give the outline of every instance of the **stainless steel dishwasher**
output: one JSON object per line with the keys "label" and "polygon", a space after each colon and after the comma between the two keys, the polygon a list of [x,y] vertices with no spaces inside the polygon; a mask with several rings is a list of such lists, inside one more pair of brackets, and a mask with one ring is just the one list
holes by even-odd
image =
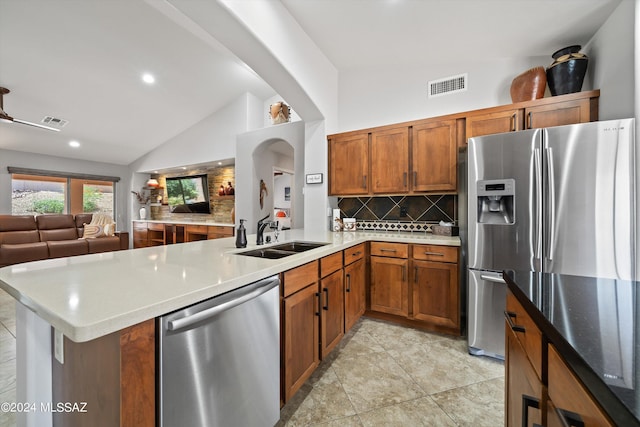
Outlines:
{"label": "stainless steel dishwasher", "polygon": [[166,315],[159,318],[159,426],[164,427],[190,427],[241,426],[271,427],[279,420],[280,384],[279,319],[279,276],[274,276]]}

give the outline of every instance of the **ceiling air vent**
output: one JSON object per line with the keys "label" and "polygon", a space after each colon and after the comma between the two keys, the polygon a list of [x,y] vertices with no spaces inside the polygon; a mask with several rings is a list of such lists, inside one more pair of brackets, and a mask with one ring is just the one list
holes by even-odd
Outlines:
{"label": "ceiling air vent", "polygon": [[41,123],[42,123],[48,126],[61,129],[62,128],[68,124],[68,121],[63,119],[56,118],[51,116],[46,116],[42,119]]}
{"label": "ceiling air vent", "polygon": [[429,90],[429,98],[465,91],[467,90],[467,84],[468,74],[466,73],[455,76],[448,77],[428,82]]}

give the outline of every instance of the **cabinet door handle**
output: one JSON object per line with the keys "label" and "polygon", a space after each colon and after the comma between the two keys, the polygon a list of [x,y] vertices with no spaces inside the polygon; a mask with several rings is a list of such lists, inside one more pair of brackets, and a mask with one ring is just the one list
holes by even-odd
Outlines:
{"label": "cabinet door handle", "polygon": [[319,317],[320,315],[320,307],[322,306],[321,299],[321,293],[318,292],[314,294],[317,298],[318,308],[315,314],[315,315]]}
{"label": "cabinet door handle", "polygon": [[352,256],[359,256],[362,252],[360,251],[358,251],[354,253],[353,252]]}
{"label": "cabinet door handle", "polygon": [[414,266],[414,283],[417,283],[418,281],[418,267],[416,266]]}
{"label": "cabinet door handle", "polygon": [[417,171],[414,171],[413,174],[413,186],[416,187],[417,185]]}
{"label": "cabinet door handle", "polygon": [[397,249],[388,249],[382,248],[381,247],[380,252],[393,252],[393,253],[397,252]]}
{"label": "cabinet door handle", "polygon": [[366,185],[367,175],[363,175],[362,188],[366,188]]}
{"label": "cabinet door handle", "polygon": [[403,185],[406,189],[408,183],[407,176],[407,172],[404,172],[403,175]]}
{"label": "cabinet door handle", "polygon": [[347,284],[346,288],[346,292],[350,292],[351,290],[351,276],[350,274],[346,274]]}
{"label": "cabinet door handle", "polygon": [[516,122],[517,118],[517,113],[514,113],[511,118],[512,124],[512,131],[517,131],[517,126]]}
{"label": "cabinet door handle", "polygon": [[326,301],[325,305],[322,308],[327,311],[329,310],[329,289],[327,288],[323,288],[323,292],[325,293],[326,297],[325,301]]}
{"label": "cabinet door handle", "polygon": [[440,256],[444,256],[444,253],[431,252],[425,251],[424,253],[425,255]]}
{"label": "cabinet door handle", "polygon": [[527,117],[527,127],[528,129],[532,129],[532,112],[528,112]]}
{"label": "cabinet door handle", "polygon": [[531,406],[531,408],[540,409],[539,399],[538,399],[522,394],[522,427],[528,427],[528,410]]}
{"label": "cabinet door handle", "polygon": [[580,415],[576,413],[567,410],[556,408],[556,412],[560,419],[563,427],[585,427],[585,424]]}
{"label": "cabinet door handle", "polygon": [[516,313],[505,311],[504,310],[504,314],[510,328],[515,332],[520,332],[525,333],[526,331],[524,327],[524,326],[519,325],[515,325],[512,320],[512,319],[517,317]]}
{"label": "cabinet door handle", "polygon": [[402,266],[402,281],[404,282],[406,279],[406,266]]}

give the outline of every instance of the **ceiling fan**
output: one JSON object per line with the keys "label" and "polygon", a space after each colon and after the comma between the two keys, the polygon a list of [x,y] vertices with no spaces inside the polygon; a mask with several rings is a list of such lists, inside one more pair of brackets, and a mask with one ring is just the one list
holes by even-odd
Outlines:
{"label": "ceiling fan", "polygon": [[11,123],[17,123],[31,126],[52,131],[61,131],[58,129],[44,125],[39,124],[13,118],[13,117],[7,114],[3,108],[3,95],[10,93],[10,90],[0,86],[0,121],[10,122]]}

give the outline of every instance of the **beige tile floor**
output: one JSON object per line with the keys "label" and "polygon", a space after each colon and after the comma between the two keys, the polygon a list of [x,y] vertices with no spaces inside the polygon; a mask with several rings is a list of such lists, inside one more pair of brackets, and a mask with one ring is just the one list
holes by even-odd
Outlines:
{"label": "beige tile floor", "polygon": [[[490,359],[471,356],[466,352],[466,340],[406,328],[373,319],[364,318],[359,321],[295,396],[282,410],[279,426],[470,426],[478,427],[503,425],[504,379],[504,363]],[[0,402],[15,402],[15,365],[15,301],[0,289]],[[14,414],[0,412],[0,427],[13,427],[16,423]]]}
{"label": "beige tile floor", "polygon": [[353,328],[294,397],[282,410],[279,426],[484,426],[504,426],[504,363],[491,359],[475,357],[468,354],[466,340],[407,328],[363,317]]}

